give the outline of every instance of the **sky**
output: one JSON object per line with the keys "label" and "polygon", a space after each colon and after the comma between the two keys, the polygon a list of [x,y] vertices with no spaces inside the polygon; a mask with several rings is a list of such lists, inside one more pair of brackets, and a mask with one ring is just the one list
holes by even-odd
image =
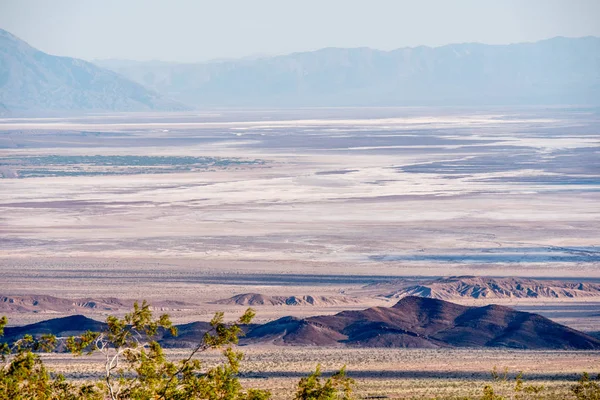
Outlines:
{"label": "sky", "polygon": [[88,60],[103,59],[157,60],[180,62],[199,62],[207,60],[283,54],[329,47],[368,47],[386,50],[417,45],[438,46],[451,43],[476,42],[494,44],[536,41],[557,36],[577,37],[586,36],[600,36],[600,0],[297,0],[170,0],[0,0],[0,27],[14,34],[40,50],[56,55],[75,57]]}

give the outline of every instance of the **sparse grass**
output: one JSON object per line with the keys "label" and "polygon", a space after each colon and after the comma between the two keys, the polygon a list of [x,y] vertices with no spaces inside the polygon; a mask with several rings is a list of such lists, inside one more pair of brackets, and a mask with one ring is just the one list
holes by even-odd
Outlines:
{"label": "sparse grass", "polygon": [[[583,371],[597,371],[600,367],[600,352],[484,350],[464,349],[457,350],[393,349],[309,348],[248,346],[240,348],[246,354],[241,366],[242,380],[243,385],[270,390],[275,399],[290,399],[290,388],[294,387],[300,377],[305,376],[313,370],[316,362],[321,362],[326,376],[344,364],[348,365],[348,376],[356,380],[355,392],[356,398],[385,397],[393,399],[438,400],[480,399],[483,394],[483,387],[491,384],[495,393],[508,399],[514,399],[515,378],[519,370],[524,370],[523,380],[525,385],[544,386],[542,399],[557,400],[576,400],[571,390]],[[63,373],[69,378],[85,381],[93,379],[101,372],[99,359],[75,359],[65,354],[50,354],[43,356],[52,369]],[[217,352],[209,352],[202,357],[207,366],[216,365],[221,355]],[[507,379],[493,379],[491,372],[494,365],[501,371],[508,367]],[[166,351],[171,359],[178,359],[187,352],[181,348]],[[537,398],[529,395],[521,400],[532,400]]]}

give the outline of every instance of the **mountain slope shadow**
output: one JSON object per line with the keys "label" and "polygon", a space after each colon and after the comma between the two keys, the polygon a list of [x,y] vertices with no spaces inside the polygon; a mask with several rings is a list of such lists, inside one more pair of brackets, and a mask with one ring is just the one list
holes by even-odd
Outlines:
{"label": "mountain slope shadow", "polygon": [[428,348],[457,347],[498,347],[528,349],[600,349],[600,340],[584,333],[556,323],[540,315],[517,311],[507,307],[492,305],[481,307],[468,307],[436,299],[409,296],[404,298],[391,308],[379,307],[358,311],[346,311],[330,316],[319,316],[302,319],[285,317],[250,330],[244,341],[248,343],[268,343],[290,345],[322,345],[368,347],[405,347]]}
{"label": "mountain slope shadow", "polygon": [[[309,317],[304,319],[288,316],[263,324],[254,324],[242,327],[245,334],[239,344],[264,344],[308,346],[390,347],[423,348],[480,348],[485,347],[531,349],[600,350],[600,339],[557,323],[536,314],[518,311],[504,306],[492,305],[481,307],[470,307],[435,299],[410,296],[404,298],[392,307],[376,307],[358,311],[344,311],[334,315]],[[78,335],[88,331],[104,331],[107,324],[79,315],[53,319],[25,326],[5,328],[5,336],[2,340],[11,342],[27,334],[37,336],[52,334],[63,338],[70,335]],[[180,334],[173,336],[165,330],[160,330],[156,339],[165,347],[192,347],[202,341],[204,334],[212,328],[208,322],[199,321],[176,326]]]}

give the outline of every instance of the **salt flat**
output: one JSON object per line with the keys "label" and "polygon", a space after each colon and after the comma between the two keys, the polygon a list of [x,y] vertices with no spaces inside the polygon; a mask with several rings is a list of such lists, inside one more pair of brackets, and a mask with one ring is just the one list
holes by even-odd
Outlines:
{"label": "salt flat", "polygon": [[[384,109],[335,109],[210,112],[190,114],[128,114],[56,119],[0,120],[0,245],[3,294],[59,294],[66,297],[114,294],[125,298],[176,299],[204,304],[202,316],[214,310],[208,301],[250,291],[286,295],[355,293],[378,277],[389,279],[407,276],[484,275],[600,279],[600,163],[599,116],[595,110],[567,109]],[[211,157],[219,160],[209,165],[191,164],[184,157]],[[331,283],[326,275],[356,277],[352,282]],[[366,296],[358,307],[382,304],[382,300]],[[318,309],[296,309],[301,315],[335,310]],[[315,279],[295,283],[291,275],[309,275]],[[237,279],[240,275],[263,277],[254,281]],[[263,311],[270,317],[290,310]],[[42,319],[38,316],[19,316],[22,320]]]}

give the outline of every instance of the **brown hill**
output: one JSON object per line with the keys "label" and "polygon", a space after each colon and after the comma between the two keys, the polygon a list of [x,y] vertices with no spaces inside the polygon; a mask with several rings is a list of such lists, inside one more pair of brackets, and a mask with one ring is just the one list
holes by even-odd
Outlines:
{"label": "brown hill", "polygon": [[[38,338],[45,334],[52,334],[59,338],[58,352],[65,350],[64,339],[69,336],[75,336],[80,335],[88,331],[100,332],[107,330],[107,324],[81,315],[75,315],[66,317],[56,318],[22,326],[8,327],[5,328],[4,336],[0,337],[0,343],[5,342],[12,343],[27,334],[32,336]],[[158,332],[158,340],[164,347],[193,347],[201,341],[205,333],[212,328],[209,322],[199,321],[185,324],[176,325],[178,332],[177,336],[172,336],[169,331],[161,328]],[[242,327],[245,332],[257,325],[251,325]]]}
{"label": "brown hill", "polygon": [[262,325],[250,330],[245,341],[252,343],[270,343],[282,345],[296,345],[376,347],[408,347],[429,348],[452,347],[502,347],[526,349],[600,349],[600,340],[552,321],[539,315],[516,311],[510,308],[493,305],[482,307],[468,307],[440,300],[410,296],[404,298],[391,308],[379,307],[358,311],[346,311],[330,316],[320,316],[303,319],[287,317]]}
{"label": "brown hill", "polygon": [[[494,305],[482,307],[468,307],[440,300],[410,296],[402,299],[392,307],[377,307],[359,311],[345,311],[335,315],[304,318],[286,317],[261,325],[253,325],[245,328],[246,337],[242,339],[241,344],[264,343],[280,345],[319,346],[386,347],[434,348],[473,347],[493,347],[527,349],[559,349],[600,350],[600,339],[556,323],[539,315],[516,311],[510,308]],[[26,334],[38,335],[51,333],[61,337],[80,334],[88,330],[96,331],[105,329],[106,324],[79,315],[54,319],[20,327],[8,327],[2,340],[11,341]],[[190,347],[200,342],[204,334],[210,327],[207,322],[195,322],[178,326],[179,334],[176,338],[165,331],[160,331],[158,341],[167,347]]]}
{"label": "brown hill", "polygon": [[[0,312],[55,312],[60,313],[89,311],[93,310],[102,311],[108,311],[127,310],[131,308],[134,301],[115,298],[103,298],[95,299],[91,298],[69,299],[43,295],[24,295],[20,296],[0,296]],[[164,311],[184,309],[196,307],[195,304],[177,301],[166,300],[152,303],[152,309]]]}
{"label": "brown hill", "polygon": [[445,277],[409,286],[405,286],[400,283],[393,283],[380,286],[385,296],[391,298],[402,298],[408,296],[415,296],[447,300],[453,300],[465,298],[484,299],[517,298],[542,298],[547,299],[600,297],[600,283],[575,282],[554,280],[546,281],[523,278],[500,278],[464,276]]}
{"label": "brown hill", "polygon": [[244,293],[226,299],[215,301],[214,304],[254,306],[281,306],[285,305],[294,306],[303,306],[307,305],[314,306],[326,306],[350,304],[355,304],[360,302],[356,299],[345,296],[313,296],[309,295],[299,296],[271,296],[255,293]]}

